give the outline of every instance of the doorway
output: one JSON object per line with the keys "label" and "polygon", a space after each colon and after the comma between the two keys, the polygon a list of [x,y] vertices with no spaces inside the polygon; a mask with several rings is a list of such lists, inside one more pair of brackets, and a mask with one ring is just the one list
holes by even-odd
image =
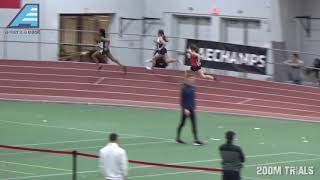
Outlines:
{"label": "doorway", "polygon": [[223,18],[222,23],[221,36],[221,40],[224,42],[228,43],[246,45],[253,46],[264,47],[266,43],[265,34],[261,30],[261,21],[259,20],[243,19],[239,19]]}
{"label": "doorway", "polygon": [[[60,42],[59,59],[64,60],[76,60],[76,61],[80,60],[80,56],[81,52],[88,51],[93,51],[95,47],[85,46],[80,46],[76,44],[96,44],[95,40],[96,34],[95,32],[102,28],[108,32],[108,28],[110,23],[111,18],[111,14],[60,14]],[[69,45],[61,45],[61,43],[66,43]]]}
{"label": "doorway", "polygon": [[179,38],[175,40],[175,48],[176,46],[178,51],[184,52],[186,47],[186,39],[193,39],[206,40],[211,39],[211,18],[209,17],[195,16],[187,16],[177,15],[175,16],[176,24],[175,31],[175,35],[183,38]]}

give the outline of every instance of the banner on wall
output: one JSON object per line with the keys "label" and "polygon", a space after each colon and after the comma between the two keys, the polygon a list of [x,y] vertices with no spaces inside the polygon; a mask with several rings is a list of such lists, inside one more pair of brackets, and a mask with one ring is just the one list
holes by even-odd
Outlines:
{"label": "banner on wall", "polygon": [[10,8],[19,9],[21,6],[20,0],[0,0],[0,8]]}
{"label": "banner on wall", "polygon": [[[225,43],[210,41],[197,40],[191,39],[187,39],[187,49],[193,44],[198,45],[201,56],[201,61],[202,67],[214,69],[226,70],[231,71],[244,72],[256,74],[266,75],[267,55],[267,49],[259,47],[247,46],[242,45]],[[185,60],[185,65],[190,65],[190,60],[187,54]]]}

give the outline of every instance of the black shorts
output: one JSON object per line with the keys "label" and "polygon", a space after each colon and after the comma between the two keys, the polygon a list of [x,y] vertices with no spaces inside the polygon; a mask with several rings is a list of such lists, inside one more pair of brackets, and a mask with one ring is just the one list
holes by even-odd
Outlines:
{"label": "black shorts", "polygon": [[159,58],[161,59],[156,60],[155,66],[153,67],[161,68],[165,68],[169,65],[168,64],[165,60],[164,58]]}
{"label": "black shorts", "polygon": [[165,55],[167,53],[167,49],[165,48],[163,48],[159,50],[158,49],[157,53],[163,55]]}
{"label": "black shorts", "polygon": [[223,176],[222,174],[223,178],[221,179],[226,180],[241,180],[240,172],[234,171],[225,170],[224,172],[223,170]]}
{"label": "black shorts", "polygon": [[194,72],[198,72],[201,68],[201,66],[191,66],[190,70],[192,70]]}
{"label": "black shorts", "polygon": [[103,55],[108,55],[106,54],[110,53],[110,49],[105,49],[98,51]]}

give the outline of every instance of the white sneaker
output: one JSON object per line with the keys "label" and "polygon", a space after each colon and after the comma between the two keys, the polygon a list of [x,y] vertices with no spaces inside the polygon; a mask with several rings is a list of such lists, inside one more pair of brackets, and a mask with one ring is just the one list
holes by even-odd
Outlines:
{"label": "white sneaker", "polygon": [[196,141],[194,141],[193,145],[196,146],[200,146],[204,145],[204,143],[198,140]]}
{"label": "white sneaker", "polygon": [[148,70],[152,70],[152,67],[146,66],[147,71]]}

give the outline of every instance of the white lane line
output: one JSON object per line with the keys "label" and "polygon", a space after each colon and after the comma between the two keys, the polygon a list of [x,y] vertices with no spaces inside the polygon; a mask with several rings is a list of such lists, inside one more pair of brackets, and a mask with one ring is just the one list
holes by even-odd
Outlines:
{"label": "white lane line", "polygon": [[[57,174],[50,174],[46,175],[30,176],[14,178],[8,178],[5,180],[12,180],[29,179],[40,178],[45,177],[62,176],[66,175],[70,175],[72,173],[61,173]],[[182,172],[170,173],[156,174],[150,175],[136,176],[128,177],[128,179],[133,179],[137,178],[150,177],[163,176],[168,175],[183,174],[197,172],[201,172],[199,171],[184,171]],[[78,174],[85,174],[92,173],[96,173],[99,171],[84,171],[82,172],[78,172]]]}
{"label": "white lane line", "polygon": [[256,100],[253,98],[247,98],[247,99],[242,101],[238,103],[235,104],[244,104],[253,100]]}
{"label": "white lane line", "polygon": [[268,163],[254,164],[249,165],[245,165],[245,167],[249,167],[262,166],[270,165],[279,164],[293,163],[300,162],[311,161],[315,161],[320,160],[320,158],[310,158],[308,159],[294,160],[284,161],[272,162]]}
{"label": "white lane line", "polygon": [[23,144],[9,145],[12,146],[32,146],[47,145],[59,144],[70,143],[83,142],[87,142],[100,141],[104,140],[107,141],[107,139],[105,138],[103,139],[96,139],[84,140],[68,141],[53,142],[49,143],[41,143],[27,144]]}
{"label": "white lane line", "polygon": [[19,174],[32,175],[36,175],[34,173],[30,173],[19,171],[10,170],[4,169],[0,169],[0,171],[7,172],[15,173]]}
{"label": "white lane line", "polygon": [[[41,178],[45,177],[49,177],[60,176],[70,175],[73,173],[59,173],[55,174],[48,174],[44,175],[30,176],[20,177],[10,178],[6,178],[6,180],[13,180],[28,179]],[[96,173],[100,171],[84,171],[82,172],[77,172],[77,174],[83,174]]]}
{"label": "white lane line", "polygon": [[315,156],[320,157],[320,154],[304,153],[298,152],[293,152],[296,154],[304,155]]}
{"label": "white lane line", "polygon": [[[313,107],[320,107],[320,106],[307,104],[298,103],[281,101],[273,100],[262,99],[256,98],[249,98],[237,96],[228,95],[212,94],[207,93],[197,92],[197,94],[202,95],[212,96],[225,97],[238,98],[247,99],[243,101],[245,101],[249,100],[249,101],[253,100],[257,100],[267,102],[274,102],[290,104],[295,105],[299,105]],[[139,89],[143,89],[148,91],[151,90],[157,90],[169,92],[174,92],[179,93],[180,91],[178,90],[161,88],[143,87],[132,86],[124,85],[103,84],[102,84],[98,84],[99,86],[108,87],[130,88]],[[23,80],[5,79],[1,79],[0,77],[0,80],[4,81],[21,82],[35,82],[60,84],[64,84],[83,85],[92,85],[92,83],[88,83],[72,82],[51,81],[45,81],[39,80],[41,81],[27,80]],[[238,104],[243,104],[242,100],[241,102],[237,103]],[[24,88],[29,88],[30,86],[26,87]],[[114,79],[112,78],[107,78],[110,79]]]}
{"label": "white lane line", "polygon": [[[251,165],[247,165],[244,167],[251,167],[267,165],[280,164],[292,163],[299,162],[311,161],[320,160],[320,158],[311,158],[309,159],[294,160],[288,161],[282,161],[267,163],[255,164]],[[207,162],[214,162],[221,161],[221,159],[213,159],[209,160],[191,161],[175,163],[168,163],[174,165],[191,164]],[[257,155],[247,156],[247,158],[261,157],[276,156],[290,154],[298,154],[295,152],[288,152],[286,153],[271,154],[267,154]],[[42,168],[59,170],[70,171],[68,170],[55,168],[43,166],[39,166],[31,165],[27,164],[15,163],[4,161],[0,161],[1,162],[9,163],[14,164],[29,166],[34,167],[38,167]],[[145,168],[156,167],[154,166],[135,166],[130,168],[131,169],[136,169]],[[165,142],[150,142],[153,143],[167,143]],[[151,144],[149,143],[139,143],[142,144]],[[129,145],[138,145],[136,144],[126,144]],[[93,147],[89,147],[87,148],[91,148]],[[78,149],[82,149],[81,148],[78,148]],[[82,148],[83,149],[85,149],[86,148]],[[310,155],[309,153],[308,155]]]}
{"label": "white lane line", "polygon": [[[173,142],[173,140],[171,141],[162,141],[150,142],[134,143],[122,144],[120,145],[126,147],[129,146],[138,146],[142,145],[159,144]],[[85,149],[85,150],[89,149],[102,148],[103,146],[103,144],[99,146],[83,147],[74,147],[59,149],[54,149],[57,150],[64,151],[81,150]],[[38,153],[40,152],[36,152],[20,151],[22,152],[8,153],[0,153],[0,157],[2,157],[12,155],[30,154],[33,153]],[[50,153],[47,154],[50,155]]]}
{"label": "white lane line", "polygon": [[[14,178],[10,178],[10,180],[26,179],[35,178],[47,177],[58,176],[70,175],[72,173],[61,173],[57,174],[52,174],[46,175],[32,176],[22,177]],[[293,152],[286,152],[286,153],[268,154],[255,155],[247,156],[247,158],[260,157],[275,156],[279,155],[294,154]],[[211,160],[193,161],[185,162],[171,163],[169,163],[174,165],[187,164],[198,163],[212,161],[221,161],[221,159],[213,159]],[[153,167],[155,166],[133,166],[135,167],[130,167],[130,171],[132,169],[146,168]],[[82,174],[95,173],[100,172],[96,170],[94,171],[88,171],[78,172],[78,174]],[[245,177],[243,178],[252,179],[256,179],[258,178],[250,177]],[[196,171],[189,171],[192,172],[198,172]],[[262,180],[266,180],[264,179],[259,179]],[[212,174],[214,174],[213,172]]]}
{"label": "white lane line", "polygon": [[171,175],[186,174],[193,173],[202,172],[200,171],[184,171],[180,172],[166,173],[162,173],[149,175],[133,176],[127,178],[130,179],[144,178],[152,177],[167,176]]}
{"label": "white lane line", "polygon": [[[103,140],[107,142],[107,138],[101,138],[99,139],[95,139],[79,140],[66,141],[50,142],[42,143],[26,144],[22,144],[10,145],[13,146],[33,146],[46,145],[61,144],[70,143],[85,142],[103,141]],[[121,137],[121,139],[134,139],[138,137],[136,137]]]}
{"label": "white lane line", "polygon": [[[300,92],[304,92],[303,90],[299,91],[295,90],[292,90],[291,87],[298,87],[296,86],[303,87],[313,89],[315,90],[319,90],[319,88],[310,86],[301,85],[297,85],[289,83],[278,82],[272,81],[264,81],[271,84],[273,84],[286,86],[288,87],[283,89],[283,90],[294,91]],[[82,62],[77,62],[71,61],[73,62],[59,61],[40,61],[43,62],[48,62],[54,64],[75,64],[80,65],[78,64],[84,65],[88,65],[93,67],[79,68],[72,68],[75,69],[81,69],[90,70],[95,69],[95,68],[92,63]],[[11,67],[29,67],[48,68],[57,69],[63,68],[65,67],[50,66],[52,65],[42,66],[36,66],[32,65],[26,66],[25,64],[19,65],[21,64],[11,65],[5,64],[1,64],[0,66]],[[225,76],[221,75],[224,77],[231,77],[231,78],[244,80],[253,81],[264,82],[260,80],[258,80],[245,78],[239,77],[229,76]],[[180,72],[182,71],[171,69],[165,69],[155,68],[158,70],[162,70],[163,73],[165,71],[170,72]],[[30,63],[31,62],[35,63],[39,63],[39,61],[25,60],[15,60],[16,62],[18,61],[19,63],[23,61],[24,62]],[[236,83],[238,84],[250,86],[261,87],[260,85],[252,85],[240,83]],[[109,64],[104,66],[109,66],[110,68],[118,66],[116,65],[112,65]],[[282,88],[277,87],[273,88],[269,87],[269,88],[274,89],[282,89]],[[201,79],[204,81],[211,81],[209,80]],[[108,71],[110,69],[105,69],[105,71]],[[120,71],[116,71],[114,72],[119,72],[120,74]],[[143,67],[139,69],[144,69]],[[136,69],[138,68],[136,67],[135,67]],[[42,65],[44,64],[39,64]]]}
{"label": "white lane line", "polygon": [[[136,143],[124,144],[120,144],[123,146],[137,146],[141,145],[154,144],[159,144],[173,142],[175,141],[171,140],[169,141],[163,141],[149,142]],[[100,147],[102,146],[98,146],[94,147],[87,147],[89,148],[93,148]],[[83,149],[86,149],[86,147],[83,147]]]}
{"label": "white lane line", "polygon": [[[93,93],[113,94],[128,95],[141,96],[141,98],[146,97],[157,97],[173,99],[179,99],[179,97],[166,96],[154,95],[145,94],[131,93],[118,92],[114,91],[110,92],[103,91],[83,90],[68,89],[48,88],[44,88],[28,87],[27,89],[28,89],[33,90],[43,90],[62,91],[67,91]],[[275,107],[271,106],[257,105],[246,105],[248,106],[259,107],[275,109],[289,110],[302,111],[300,112],[314,113],[319,114],[320,117],[320,112],[317,111],[307,110],[296,108]],[[236,103],[229,102],[212,100],[198,99],[198,101],[208,102],[215,103],[235,104],[238,104],[235,102]],[[0,88],[4,88],[21,89],[26,89],[26,88],[25,87],[9,86],[0,86]]]}
{"label": "white lane line", "polygon": [[[205,173],[209,174],[216,175],[220,176],[222,174],[218,173],[211,172],[197,171],[181,171],[183,172],[165,173],[155,174],[149,175],[135,176],[131,176],[127,178],[130,179],[143,178],[154,177],[163,176],[176,175],[181,174],[198,173]],[[47,177],[60,176],[69,175],[72,173],[61,173],[59,174],[51,174],[47,175],[31,176],[25,177],[11,178],[6,179],[8,180],[16,180],[25,179],[38,178]],[[247,179],[262,180],[268,180],[270,179],[265,179],[252,177],[242,176],[243,179]],[[84,171],[82,172],[78,172],[78,174],[85,174],[92,173],[96,173],[99,171]]]}
{"label": "white lane line", "polygon": [[[243,179],[247,179],[260,180],[269,180],[271,179],[258,178],[254,177],[242,176],[241,174],[241,178]],[[210,174],[221,175],[219,173],[215,173],[203,171],[200,171],[200,173]]]}
{"label": "white lane line", "polygon": [[46,166],[35,165],[29,164],[20,163],[7,161],[0,161],[0,163],[9,164],[19,165],[23,166],[32,167],[46,169],[55,170],[62,171],[71,172],[71,170],[64,169],[52,167]]}
{"label": "white lane line", "polygon": [[[194,164],[208,162],[218,162],[222,160],[220,159],[210,159],[208,160],[190,161],[180,162],[176,162],[170,163],[168,164],[177,165],[190,164]],[[285,153],[267,154],[257,155],[245,156],[248,158],[265,157],[274,156],[278,156],[292,154],[296,154],[292,152],[287,152]],[[147,144],[153,144],[166,143],[170,141],[165,141],[163,142],[153,142],[149,143],[133,144],[122,144],[120,145],[127,146],[131,146]],[[154,166],[146,165],[142,166],[138,166],[140,165],[136,166],[130,167],[130,169],[134,169],[149,168],[156,167]],[[14,154],[28,154],[33,152],[27,152],[25,153],[11,153]],[[88,148],[81,147],[77,149],[86,149]],[[90,148],[97,148],[95,147],[87,147]],[[68,150],[66,149],[61,149],[64,150]],[[9,153],[8,154],[4,154],[4,155],[8,155]],[[102,146],[98,146],[96,147],[100,147]]]}
{"label": "white lane line", "polygon": [[[75,128],[69,127],[65,127],[57,126],[47,125],[32,123],[28,123],[16,122],[12,121],[0,120],[0,122],[11,124],[14,124],[28,126],[35,126],[51,128],[61,129],[72,130],[79,131],[90,132],[97,133],[108,134],[112,132],[96,130],[87,129]],[[134,137],[146,138],[162,140],[172,141],[172,139],[156,137],[148,136],[137,135],[121,133],[117,133],[120,135]],[[120,138],[121,140],[121,137]]]}
{"label": "white lane line", "polygon": [[[248,93],[262,95],[268,95],[273,96],[290,98],[299,99],[311,100],[316,101],[320,101],[320,100],[307,98],[291,96],[281,95],[277,94],[263,93],[251,91],[242,90],[238,90],[234,89],[217,87],[211,86],[203,86],[197,85],[198,88],[205,88],[215,90],[222,90],[231,91],[239,93]],[[30,73],[20,73],[4,72],[0,72],[0,74],[4,73],[9,74],[16,74],[27,75],[48,76],[61,77],[65,78],[66,77],[85,78],[92,78],[96,79],[98,77],[94,76],[88,76],[70,75],[66,75],[52,74],[48,74]],[[134,81],[137,81],[149,83],[157,83],[168,84],[181,85],[182,81],[178,83],[168,82],[159,81],[155,80],[143,80],[131,79],[127,78],[124,80]],[[125,79],[121,78],[113,78],[105,77],[105,79],[114,79],[123,80]],[[320,95],[315,93],[314,93],[314,95]]]}
{"label": "white lane line", "polygon": [[[167,164],[175,165],[192,164],[208,162],[220,162],[221,160],[220,158],[218,159],[201,160],[197,161],[191,161],[181,162],[169,163]],[[283,153],[279,153],[269,154],[253,155],[246,156],[246,158],[252,158],[261,157],[278,156],[291,154],[295,154],[292,152],[287,152]],[[153,166],[146,165],[144,166],[136,166],[129,168],[131,169],[135,169],[146,168],[155,167]]]}
{"label": "white lane line", "polygon": [[[68,97],[62,96],[32,95],[24,94],[21,99],[13,98],[0,98],[0,100],[11,100],[25,102],[37,102],[58,103],[79,104],[94,105],[115,106],[126,107],[155,109],[170,110],[181,111],[177,104],[166,103],[152,102],[139,101],[125,100],[107,99],[95,98],[86,98]],[[313,116],[298,115],[282,113],[268,112],[268,115],[262,115],[260,114],[265,112],[250,110],[233,109],[227,108],[210,107],[198,106],[198,112],[214,113],[234,115],[243,116],[247,116],[263,118],[281,119],[282,120],[290,121],[307,122],[320,123],[320,119],[318,120],[312,120],[309,118],[315,119],[315,117]],[[44,98],[46,99],[55,98],[72,99],[70,100],[42,100],[44,99],[38,100],[31,100],[36,97],[37,98]],[[22,94],[16,94],[0,93],[0,95],[11,96],[16,96],[21,97]],[[146,104],[147,105],[142,105],[138,103]],[[126,104],[128,103],[136,103],[134,104]],[[32,99],[26,99],[26,97],[30,98]],[[258,113],[261,115],[256,114]],[[117,101],[117,103],[114,102]]]}
{"label": "white lane line", "polygon": [[[318,95],[318,93],[308,92],[303,91],[295,90],[290,89],[290,87],[286,88],[282,88],[268,87],[250,84],[241,83],[237,83],[226,81],[222,81],[219,83],[231,84],[245,86],[262,88],[278,90],[292,91],[293,92],[306,93],[311,94]],[[46,67],[34,66],[26,66],[4,65],[0,65],[1,66],[10,67],[29,68],[48,69],[56,69],[69,70],[88,71],[96,72],[96,70],[95,69],[75,68],[54,67],[49,67],[51,66]],[[183,79],[183,76],[172,75],[166,74],[157,74],[157,76],[164,77],[172,77],[179,78]],[[154,74],[139,72],[128,72],[128,74],[135,74],[147,76],[154,76]],[[116,73],[120,73],[120,71],[109,70],[104,69],[106,70],[101,70],[101,72],[107,72]],[[259,81],[257,80],[248,79],[242,78],[234,77],[232,78],[238,79],[242,79],[250,81]],[[268,83],[284,85],[283,83],[281,83],[266,81]],[[201,81],[212,82],[212,81],[204,79],[201,79]],[[318,88],[306,86],[306,88],[310,88],[317,89]],[[285,85],[294,87],[294,85],[290,84],[286,84]]]}

